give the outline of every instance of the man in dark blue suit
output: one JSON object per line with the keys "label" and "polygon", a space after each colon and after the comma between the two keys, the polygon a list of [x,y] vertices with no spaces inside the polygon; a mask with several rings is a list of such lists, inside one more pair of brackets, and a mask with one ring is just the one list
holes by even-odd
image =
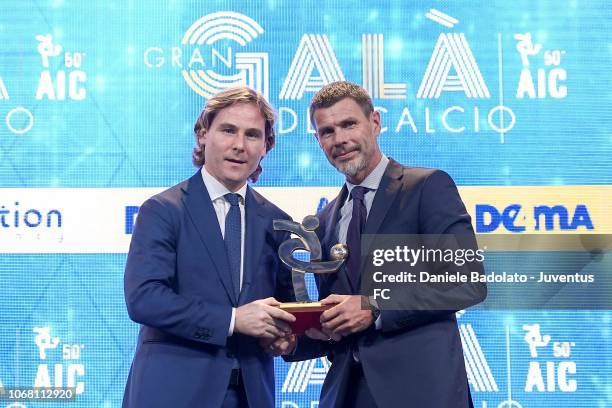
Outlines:
{"label": "man in dark blue suit", "polygon": [[326,355],[333,362],[322,389],[319,407],[369,407],[466,408],[472,406],[459,333],[454,312],[482,301],[486,295],[486,286],[480,283],[463,285],[452,290],[431,291],[437,305],[453,305],[452,310],[390,310],[379,308],[374,298],[361,295],[362,262],[359,255],[362,234],[451,234],[468,238],[472,248],[476,247],[471,221],[452,179],[444,172],[432,169],[405,167],[381,154],[377,141],[381,129],[380,114],[373,109],[372,101],[363,88],[348,82],[336,82],[323,87],[314,97],[310,107],[311,120],[319,143],[330,163],[346,176],[346,182],[338,196],[321,211],[318,233],[325,253],[336,243],[346,243],[349,248],[349,257],[344,267],[336,274],[316,276],[321,303],[334,306],[321,315],[322,330],[311,329],[294,344],[282,346],[294,351],[285,359],[293,361]]}
{"label": "man in dark blue suit", "polygon": [[280,301],[292,301],[294,297],[289,271],[281,267],[277,254],[278,246],[288,237],[273,230],[272,219],[289,219],[287,215],[248,186],[247,179],[255,181],[261,171],[260,162],[274,144],[274,111],[262,96],[249,88],[243,87],[223,91],[209,99],[195,126],[196,146],[192,161],[202,168],[189,179],[147,200],[140,209],[130,248],[125,271],[125,297],[130,318],[141,325],[138,341],[123,400],[123,407],[193,408],[198,407],[274,407],[274,379],[272,358],[260,345],[288,334],[294,317],[276,307]]}

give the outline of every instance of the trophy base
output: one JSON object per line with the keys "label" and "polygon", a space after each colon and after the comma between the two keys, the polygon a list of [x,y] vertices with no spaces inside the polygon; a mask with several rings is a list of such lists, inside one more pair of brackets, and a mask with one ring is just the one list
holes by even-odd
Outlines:
{"label": "trophy base", "polygon": [[326,310],[334,306],[335,305],[323,305],[319,302],[290,302],[281,304],[279,308],[290,313],[296,317],[296,321],[291,324],[292,333],[298,335],[304,334],[306,330],[310,328],[321,329],[320,318],[321,314]]}

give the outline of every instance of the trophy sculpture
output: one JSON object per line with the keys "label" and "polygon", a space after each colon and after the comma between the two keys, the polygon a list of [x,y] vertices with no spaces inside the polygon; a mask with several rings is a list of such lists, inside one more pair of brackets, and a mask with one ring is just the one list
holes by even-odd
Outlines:
{"label": "trophy sculpture", "polygon": [[[297,320],[291,325],[293,334],[302,334],[309,328],[320,328],[320,316],[322,312],[332,306],[324,306],[319,302],[310,301],[305,281],[305,273],[328,274],[337,272],[344,262],[348,255],[348,247],[343,244],[335,244],[330,251],[330,261],[322,261],[322,251],[321,244],[315,232],[319,225],[319,219],[315,216],[310,215],[305,217],[301,224],[293,221],[277,219],[273,220],[273,228],[277,231],[285,231],[295,234],[298,238],[291,238],[282,243],[278,250],[279,257],[283,263],[291,269],[292,279],[296,302],[282,303],[279,307],[294,315]],[[310,261],[302,261],[295,258],[292,254],[299,249],[310,253]]]}

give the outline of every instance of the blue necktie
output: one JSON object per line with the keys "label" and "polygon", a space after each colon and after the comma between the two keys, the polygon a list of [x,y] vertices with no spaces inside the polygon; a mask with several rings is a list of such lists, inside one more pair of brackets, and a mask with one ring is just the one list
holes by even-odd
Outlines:
{"label": "blue necktie", "polygon": [[360,289],[361,242],[361,234],[366,224],[367,210],[364,201],[365,193],[370,189],[360,186],[355,186],[351,192],[351,197],[353,202],[351,219],[348,227],[346,244],[349,250],[349,255],[347,261],[347,272],[352,288],[353,294],[358,294]]}
{"label": "blue necktie", "polygon": [[235,299],[238,299],[240,292],[240,279],[241,257],[241,217],[239,205],[240,199],[240,195],[233,193],[227,193],[224,197],[230,204],[230,208],[226,216],[225,223],[225,231],[224,238],[230,269],[231,277],[235,293]]}

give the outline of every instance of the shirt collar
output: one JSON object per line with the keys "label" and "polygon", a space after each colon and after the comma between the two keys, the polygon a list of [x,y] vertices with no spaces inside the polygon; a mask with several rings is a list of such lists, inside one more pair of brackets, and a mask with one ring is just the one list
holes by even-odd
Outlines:
{"label": "shirt collar", "polygon": [[[233,193],[206,170],[204,166],[202,166],[201,171],[203,181],[210,197],[212,202],[224,196],[229,193]],[[245,201],[247,186],[246,182],[239,190],[234,193],[238,194],[241,197],[243,204]]]}
{"label": "shirt collar", "polygon": [[[388,157],[383,154],[379,163],[373,170],[359,185],[367,188],[370,190],[376,191],[379,186],[389,161]],[[346,181],[346,185],[349,193],[347,199],[348,199],[352,190],[356,185]]]}

